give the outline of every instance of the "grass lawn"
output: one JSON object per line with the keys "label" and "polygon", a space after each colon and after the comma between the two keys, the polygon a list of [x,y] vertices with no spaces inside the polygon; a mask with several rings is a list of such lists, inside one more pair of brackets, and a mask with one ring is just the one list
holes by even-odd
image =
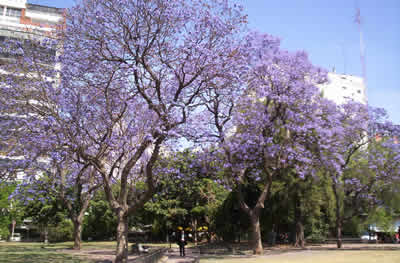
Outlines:
{"label": "grass lawn", "polygon": [[[49,262],[62,263],[92,263],[96,261],[95,257],[100,256],[109,257],[113,258],[113,253],[116,247],[116,241],[109,241],[99,242],[82,242],[82,248],[80,252],[71,250],[74,242],[52,243],[45,245],[41,243],[11,242],[0,242],[0,263],[45,263]],[[169,247],[169,244],[156,244],[146,243],[146,245],[155,246],[162,246]],[[172,247],[177,247],[174,243]],[[90,252],[92,251],[96,251],[92,254]]]}
{"label": "grass lawn", "polygon": [[[20,262],[27,263],[47,262],[86,263],[93,262],[70,254],[62,253],[56,250],[64,249],[68,249],[72,247],[73,243],[71,242],[49,244],[43,247],[43,243],[36,243],[14,242],[2,242],[0,245],[0,263],[22,263]],[[91,249],[95,248],[100,249],[106,249],[115,248],[115,242],[94,242],[89,243],[83,242],[83,249]]]}
{"label": "grass lawn", "polygon": [[292,252],[282,254],[272,255],[268,255],[257,257],[248,257],[228,258],[216,257],[202,258],[199,263],[244,263],[242,262],[251,263],[319,263],[317,262],[326,263],[396,263],[400,262],[400,251],[387,250],[341,251],[333,251],[329,250],[323,251],[315,251],[310,250],[306,251]]}

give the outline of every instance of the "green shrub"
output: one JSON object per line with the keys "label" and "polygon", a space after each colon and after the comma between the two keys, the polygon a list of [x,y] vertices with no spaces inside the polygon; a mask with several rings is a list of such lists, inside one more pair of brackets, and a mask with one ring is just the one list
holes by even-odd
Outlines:
{"label": "green shrub", "polygon": [[71,220],[67,219],[66,219],[55,225],[51,225],[48,230],[49,235],[48,237],[50,242],[60,242],[73,240],[73,224]]}
{"label": "green shrub", "polygon": [[306,241],[312,243],[321,243],[325,242],[329,232],[329,224],[325,224],[321,223],[319,224],[312,224],[309,226],[310,230],[310,231],[306,238]]}
{"label": "green shrub", "polygon": [[324,234],[321,232],[315,232],[313,233],[306,238],[307,242],[314,243],[321,243],[325,242],[326,238],[325,234]]}
{"label": "green shrub", "polygon": [[5,226],[0,226],[0,240],[4,240],[8,239],[9,233],[10,235],[8,228]]}

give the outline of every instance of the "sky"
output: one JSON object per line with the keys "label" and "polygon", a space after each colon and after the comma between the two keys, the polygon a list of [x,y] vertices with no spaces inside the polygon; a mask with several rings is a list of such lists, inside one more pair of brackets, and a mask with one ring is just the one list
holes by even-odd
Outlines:
{"label": "sky", "polygon": [[[400,0],[299,0],[234,0],[243,6],[245,11],[248,15],[249,29],[258,30],[279,37],[283,48],[291,51],[302,50],[306,51],[313,64],[320,66],[330,71],[335,68],[337,73],[343,73],[353,75],[362,76],[362,66],[360,56],[360,35],[357,25],[354,21],[356,16],[356,5],[361,11],[363,37],[365,48],[368,103],[373,106],[385,108],[388,112],[391,120],[400,125]],[[71,7],[75,0],[31,0],[27,2],[65,8]]]}

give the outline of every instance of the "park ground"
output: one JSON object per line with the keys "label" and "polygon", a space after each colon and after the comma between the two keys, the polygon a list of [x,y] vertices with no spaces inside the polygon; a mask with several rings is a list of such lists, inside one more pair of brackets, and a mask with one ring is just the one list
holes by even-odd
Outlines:
{"label": "park ground", "polygon": [[[280,247],[266,248],[263,256],[255,256],[251,255],[250,251],[243,251],[237,255],[221,254],[217,253],[207,254],[201,254],[197,253],[196,248],[188,248],[188,258],[183,258],[176,257],[177,253],[177,249],[173,244],[170,259],[166,262],[193,262],[193,258],[200,258],[200,263],[241,263],[245,262],[250,263],[312,263],[316,262],[331,263],[354,263],[358,262],[367,263],[396,263],[400,262],[400,244],[386,245],[348,244],[342,250],[335,249],[334,245],[312,246],[307,247],[305,250],[297,249],[288,246]],[[38,243],[4,242],[0,244],[0,263],[6,263],[60,262],[89,263],[100,262],[106,260],[112,260],[115,246],[115,242],[84,242],[80,252],[71,250],[72,244],[71,242],[49,244],[45,245]],[[167,244],[148,244],[155,246],[170,246]],[[134,259],[134,256],[129,258]]]}
{"label": "park ground", "polygon": [[388,251],[384,250],[378,251],[350,251],[346,250],[336,251],[331,251],[301,250],[303,251],[289,252],[280,254],[266,255],[256,257],[238,258],[231,258],[205,257],[200,260],[201,263],[244,263],[242,262],[251,263],[316,263],[314,262],[329,263],[391,263],[400,262],[400,251]]}

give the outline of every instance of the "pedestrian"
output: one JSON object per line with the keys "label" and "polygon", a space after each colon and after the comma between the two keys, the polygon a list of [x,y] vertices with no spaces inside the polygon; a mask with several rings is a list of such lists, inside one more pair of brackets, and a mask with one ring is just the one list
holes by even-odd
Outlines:
{"label": "pedestrian", "polygon": [[184,257],[185,255],[185,245],[187,245],[187,243],[184,230],[182,228],[180,232],[178,232],[177,237],[178,238],[177,242],[178,246],[179,244],[180,256]]}

